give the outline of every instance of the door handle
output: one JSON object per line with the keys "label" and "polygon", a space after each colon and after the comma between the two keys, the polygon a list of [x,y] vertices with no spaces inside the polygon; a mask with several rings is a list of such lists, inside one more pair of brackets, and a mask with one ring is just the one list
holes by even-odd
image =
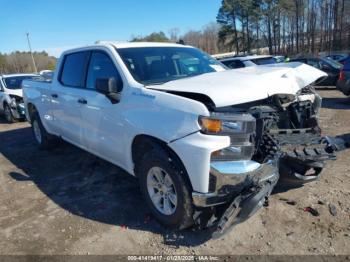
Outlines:
{"label": "door handle", "polygon": [[58,95],[56,94],[52,94],[50,95],[54,98],[58,98]]}
{"label": "door handle", "polygon": [[86,100],[82,98],[80,98],[79,100],[78,98],[78,103],[85,104],[87,104],[87,100]]}

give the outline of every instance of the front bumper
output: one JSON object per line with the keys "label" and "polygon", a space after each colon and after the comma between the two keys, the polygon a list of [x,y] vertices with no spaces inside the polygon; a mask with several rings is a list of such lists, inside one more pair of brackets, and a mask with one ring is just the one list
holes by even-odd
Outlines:
{"label": "front bumper", "polygon": [[224,213],[221,216],[216,225],[212,234],[212,238],[218,238],[230,231],[234,226],[246,220],[253,215],[266,204],[269,197],[275,185],[277,184],[278,176],[276,177],[270,177],[270,178],[260,182],[259,184],[252,188],[251,188],[235,198],[226,209]]}
{"label": "front bumper", "polygon": [[272,161],[268,163],[262,164],[250,160],[248,161],[238,161],[216,162],[211,162],[210,173],[210,180],[209,187],[211,192],[205,193],[193,192],[192,195],[194,205],[198,207],[205,207],[218,205],[226,203],[232,200],[235,196],[240,195],[242,191],[261,185],[267,181],[271,184],[275,184],[277,182],[279,175],[278,169],[276,163]]}
{"label": "front bumper", "polygon": [[[220,237],[231,229],[235,225],[244,221],[256,213],[266,202],[279,178],[279,174],[276,161],[272,161],[262,164],[252,161],[231,161],[220,163],[212,162],[210,175],[215,184],[215,188],[214,192],[208,193],[200,193],[194,192],[192,195],[194,204],[199,212],[202,211],[202,216],[194,217],[196,224],[203,228],[208,227],[212,232],[212,237],[216,238]],[[210,210],[208,216],[203,210]]]}
{"label": "front bumper", "polygon": [[15,105],[11,105],[10,108],[11,108],[12,116],[17,119],[25,119],[26,115],[25,112],[25,108],[24,103],[16,103]]}

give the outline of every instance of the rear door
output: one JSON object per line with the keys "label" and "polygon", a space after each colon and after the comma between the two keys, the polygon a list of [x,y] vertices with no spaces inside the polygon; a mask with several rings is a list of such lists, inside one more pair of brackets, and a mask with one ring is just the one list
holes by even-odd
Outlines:
{"label": "rear door", "polygon": [[80,52],[67,54],[63,59],[62,65],[58,76],[58,80],[51,90],[51,97],[55,129],[57,133],[70,142],[79,146],[83,146],[83,125],[81,113],[81,107],[85,105],[85,101],[81,99],[81,94],[85,86],[85,81],[86,73],[90,51],[82,51]]}

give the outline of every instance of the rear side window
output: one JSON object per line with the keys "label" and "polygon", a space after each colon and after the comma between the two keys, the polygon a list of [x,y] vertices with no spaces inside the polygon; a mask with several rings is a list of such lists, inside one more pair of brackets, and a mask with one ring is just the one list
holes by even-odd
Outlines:
{"label": "rear side window", "polygon": [[119,83],[122,81],[120,76],[117,70],[115,65],[111,59],[106,53],[97,51],[94,51],[91,56],[90,61],[87,78],[86,87],[89,89],[95,89],[96,80],[100,78],[101,78],[105,79],[114,77]]}
{"label": "rear side window", "polygon": [[307,64],[316,68],[321,69],[321,65],[318,60],[307,60]]}
{"label": "rear side window", "polygon": [[264,58],[252,59],[251,61],[256,64],[258,65],[262,65],[273,64],[277,63],[276,59],[272,57],[266,57],[268,58]]}
{"label": "rear side window", "polygon": [[230,61],[221,61],[223,64],[232,69],[241,68],[246,66],[239,60],[232,60]]}
{"label": "rear side window", "polygon": [[78,53],[69,54],[65,56],[62,70],[60,80],[62,84],[66,86],[77,87],[84,87],[85,74],[87,62],[89,54],[89,52],[76,52]]}
{"label": "rear side window", "polygon": [[291,59],[290,62],[295,62],[306,63],[306,60],[304,59]]}

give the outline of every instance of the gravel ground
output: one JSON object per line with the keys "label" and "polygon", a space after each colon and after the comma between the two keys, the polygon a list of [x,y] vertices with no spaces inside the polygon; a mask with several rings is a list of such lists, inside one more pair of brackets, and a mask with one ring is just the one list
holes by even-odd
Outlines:
{"label": "gravel ground", "polygon": [[[135,179],[116,167],[75,147],[65,143],[48,152],[38,150],[35,146],[28,123],[18,123],[9,125],[0,119],[0,254],[128,254],[172,254],[197,255],[210,254],[215,255],[242,254],[246,255],[259,254],[350,254],[350,167],[349,163],[350,149],[339,153],[338,160],[329,163],[320,180],[286,192],[278,188],[271,198],[269,207],[263,209],[247,221],[235,227],[233,231],[218,240],[208,239],[207,233],[189,230],[178,233],[165,229],[152,219],[142,198]],[[350,98],[346,98],[334,89],[324,89],[319,91],[324,98],[320,119],[324,134],[341,135],[350,133]],[[303,209],[310,206],[318,210],[320,216],[314,216]],[[329,203],[336,214],[330,214]],[[293,200],[289,204],[282,199]]]}

